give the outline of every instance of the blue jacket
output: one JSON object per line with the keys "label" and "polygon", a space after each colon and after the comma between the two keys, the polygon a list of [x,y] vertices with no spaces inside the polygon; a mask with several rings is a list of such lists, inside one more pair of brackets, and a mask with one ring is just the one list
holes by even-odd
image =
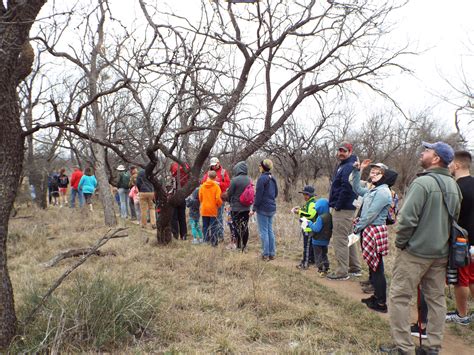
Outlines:
{"label": "blue jacket", "polygon": [[359,220],[354,229],[354,233],[359,233],[365,228],[370,225],[385,225],[389,209],[392,202],[392,197],[391,192],[387,184],[382,184],[370,189],[360,186],[360,171],[354,168],[353,175],[353,189],[358,195],[363,196],[362,208]]}
{"label": "blue jacket", "polygon": [[94,175],[90,176],[86,175],[83,175],[80,181],[78,186],[78,190],[82,190],[82,193],[92,194],[94,193],[97,186],[97,181],[95,176]]}
{"label": "blue jacket", "polygon": [[197,220],[201,219],[200,218],[200,203],[198,194],[199,192],[199,188],[198,186],[188,198],[186,198],[186,205],[189,209],[189,215],[190,219]]}
{"label": "blue jacket", "polygon": [[353,165],[357,158],[355,155],[351,155],[340,163],[334,176],[333,176],[329,199],[329,205],[336,210],[355,210],[355,206],[353,204],[354,199],[357,197],[352,188],[349,182],[349,176],[353,169]]}
{"label": "blue jacket", "polygon": [[[324,198],[318,199],[315,204],[315,208],[317,213],[317,219],[313,222],[309,221],[308,226],[315,235],[312,239],[312,244],[320,246],[329,246],[329,241],[332,235],[332,218],[330,214],[330,209],[328,200]],[[325,230],[323,234],[328,234],[326,235],[321,235],[321,239],[317,236],[323,231],[323,227]],[[325,219],[329,225],[325,225]]]}
{"label": "blue jacket", "polygon": [[253,206],[253,210],[261,214],[269,216],[274,214],[276,211],[276,202],[275,200],[278,195],[278,189],[276,181],[274,177],[269,172],[265,172],[260,175],[257,181],[256,188],[255,200]]}

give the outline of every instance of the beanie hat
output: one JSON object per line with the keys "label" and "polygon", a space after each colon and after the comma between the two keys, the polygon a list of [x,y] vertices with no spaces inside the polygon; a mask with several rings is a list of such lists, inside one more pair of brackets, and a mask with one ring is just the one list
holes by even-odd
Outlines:
{"label": "beanie hat", "polygon": [[262,167],[264,171],[268,172],[269,171],[273,168],[273,162],[269,159],[265,159],[260,162],[260,166]]}

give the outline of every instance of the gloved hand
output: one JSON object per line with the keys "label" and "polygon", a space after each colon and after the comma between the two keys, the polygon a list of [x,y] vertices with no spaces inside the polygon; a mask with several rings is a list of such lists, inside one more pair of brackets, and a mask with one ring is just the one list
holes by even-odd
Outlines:
{"label": "gloved hand", "polygon": [[299,219],[301,223],[301,227],[303,230],[307,228],[308,224],[309,221],[304,217],[302,217]]}

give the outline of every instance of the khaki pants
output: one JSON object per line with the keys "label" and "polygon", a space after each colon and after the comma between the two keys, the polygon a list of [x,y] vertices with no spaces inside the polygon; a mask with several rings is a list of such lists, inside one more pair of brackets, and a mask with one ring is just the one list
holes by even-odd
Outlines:
{"label": "khaki pants", "polygon": [[156,226],[156,215],[155,208],[153,200],[154,200],[154,193],[152,192],[140,192],[139,195],[140,206],[141,212],[141,224],[142,226],[146,226],[147,222],[147,215],[148,210],[150,214],[150,222],[152,226]]}
{"label": "khaki pants", "polygon": [[335,272],[337,276],[346,276],[350,272],[359,272],[361,269],[359,254],[360,254],[360,244],[356,243],[348,247],[348,237],[352,232],[353,228],[352,227],[354,211],[348,210],[342,210],[338,211],[333,211],[333,234],[331,242],[333,246],[337,263],[337,268]]}
{"label": "khaki pants", "polygon": [[394,263],[392,279],[389,296],[389,311],[391,331],[393,340],[396,346],[402,350],[410,353],[414,353],[415,347],[410,332],[410,303],[413,296],[416,295],[417,288],[420,283],[428,306],[428,315],[427,334],[428,338],[425,342],[425,345],[431,348],[441,348],[445,323],[446,305],[444,292],[447,262],[447,258],[431,259],[427,259],[414,256],[404,250],[398,252]]}

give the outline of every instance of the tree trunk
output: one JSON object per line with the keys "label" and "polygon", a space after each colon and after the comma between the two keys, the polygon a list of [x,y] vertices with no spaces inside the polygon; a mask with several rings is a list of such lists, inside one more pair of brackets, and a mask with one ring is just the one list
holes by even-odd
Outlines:
{"label": "tree trunk", "polygon": [[105,160],[105,148],[97,144],[94,144],[94,154],[96,159],[95,166],[95,174],[98,182],[99,194],[104,210],[104,221],[105,225],[110,226],[117,226],[117,220],[114,209],[115,201],[109,187],[109,183],[106,171]]}
{"label": "tree trunk", "polygon": [[12,79],[5,76],[2,69],[0,76],[0,165],[0,266],[0,349],[6,349],[16,332],[16,316],[14,306],[13,291],[7,267],[7,250],[6,246],[7,242],[9,217],[18,188],[19,181],[22,169],[23,157],[23,147],[24,141],[21,135],[21,127],[19,117],[19,109],[16,92],[16,83],[12,82]]}
{"label": "tree trunk", "polygon": [[158,244],[165,245],[171,242],[172,238],[171,222],[173,214],[173,208],[170,203],[166,203],[160,210],[159,218],[157,222],[157,240]]}

